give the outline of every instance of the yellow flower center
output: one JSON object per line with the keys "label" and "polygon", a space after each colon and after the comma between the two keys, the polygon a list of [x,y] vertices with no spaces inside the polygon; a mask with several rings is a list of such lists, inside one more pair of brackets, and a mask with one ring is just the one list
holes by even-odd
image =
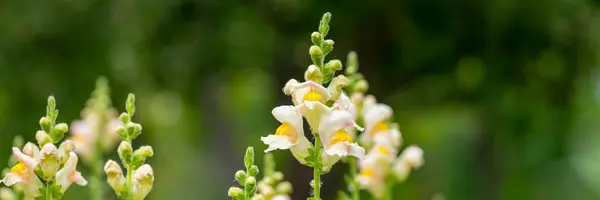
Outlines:
{"label": "yellow flower center", "polygon": [[323,98],[322,95],[316,92],[314,92],[311,88],[311,91],[304,95],[303,99],[303,103],[305,101],[317,101],[323,103],[325,103]]}
{"label": "yellow flower center", "polygon": [[374,177],[375,175],[374,170],[370,168],[366,168],[366,169],[361,170],[360,175],[363,176],[370,177]]}
{"label": "yellow flower center", "polygon": [[387,148],[383,146],[381,146],[377,148],[377,151],[385,155],[391,155],[391,151]]}
{"label": "yellow flower center", "polygon": [[333,135],[328,142],[328,145],[331,145],[336,144],[342,142],[347,142],[352,143],[352,138],[347,132],[342,129],[341,129],[337,131],[333,134]]}
{"label": "yellow flower center", "polygon": [[27,182],[29,179],[29,175],[28,170],[23,163],[19,162],[19,163],[12,167],[11,169],[11,173],[14,173],[18,175],[23,178],[23,181]]}
{"label": "yellow flower center", "polygon": [[294,143],[297,139],[297,135],[295,130],[289,123],[285,122],[277,128],[276,131],[275,135],[285,136],[289,137]]}
{"label": "yellow flower center", "polygon": [[378,121],[373,127],[373,128],[370,133],[371,137],[373,137],[378,133],[385,131],[387,131],[389,128],[387,124],[383,121]]}

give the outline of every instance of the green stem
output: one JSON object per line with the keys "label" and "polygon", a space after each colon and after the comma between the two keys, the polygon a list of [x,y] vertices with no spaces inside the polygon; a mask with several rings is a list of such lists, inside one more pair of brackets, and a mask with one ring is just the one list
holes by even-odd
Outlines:
{"label": "green stem", "polygon": [[51,186],[50,182],[47,182],[46,185],[46,200],[53,200],[51,188]]}
{"label": "green stem", "polygon": [[315,162],[313,174],[314,178],[314,186],[313,184],[314,190],[314,200],[320,200],[320,196],[321,180],[320,175],[321,177],[321,164],[322,166],[321,159],[321,152],[322,146],[320,137],[318,133],[314,133],[315,139]]}
{"label": "green stem", "polygon": [[385,191],[385,195],[384,200],[392,200],[393,198],[393,193],[394,179],[390,177],[388,177],[386,178]]}
{"label": "green stem", "polygon": [[103,172],[102,165],[102,161],[99,157],[95,157],[93,162],[92,165],[92,172],[93,174],[90,180],[90,191],[92,196],[92,200],[103,200],[103,185],[102,181],[103,175],[102,177]]}
{"label": "green stem", "polygon": [[352,179],[350,183],[351,185],[351,191],[352,199],[354,200],[358,200],[360,199],[359,186],[357,180],[356,182],[357,172],[357,165],[356,158],[350,158],[349,168],[351,176]]}
{"label": "green stem", "polygon": [[[125,165],[127,169],[127,181],[126,185],[128,189],[128,200],[132,200],[133,198],[133,166]],[[131,139],[128,139],[127,142],[131,145],[133,145]]]}

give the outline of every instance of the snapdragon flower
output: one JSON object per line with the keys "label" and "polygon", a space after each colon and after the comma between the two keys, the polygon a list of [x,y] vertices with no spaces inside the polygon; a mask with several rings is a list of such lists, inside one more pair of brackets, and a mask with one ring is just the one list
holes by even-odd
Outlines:
{"label": "snapdragon flower", "polygon": [[412,145],[406,148],[395,162],[393,168],[393,172],[396,177],[399,181],[403,181],[409,176],[411,169],[417,169],[421,167],[424,163],[423,154],[423,150],[417,146]]}
{"label": "snapdragon flower", "polygon": [[305,158],[309,156],[308,148],[312,148],[312,144],[304,135],[302,115],[292,106],[280,106],[272,109],[272,114],[278,121],[282,123],[276,130],[275,134],[270,135],[266,137],[261,138],[262,141],[269,146],[265,151],[265,153],[275,150],[280,149],[284,150],[289,149],[297,160],[302,163],[306,164]]}
{"label": "snapdragon flower", "polygon": [[[118,127],[122,126],[122,122],[118,119],[115,111],[111,109],[108,113],[110,120],[105,124],[101,124],[101,116],[89,109],[85,109],[82,112],[83,119],[75,121],[71,124],[71,131],[72,135],[71,139],[74,141],[75,147],[75,151],[82,156],[85,160],[90,161],[93,159],[94,150],[96,147],[96,141],[99,140],[100,147],[101,148],[95,151],[106,149],[115,145],[118,141],[119,137],[116,131]],[[103,133],[97,132],[104,129]],[[105,127],[98,127],[103,126]]]}
{"label": "snapdragon flower", "polygon": [[352,115],[348,111],[338,110],[333,110],[322,118],[320,123],[319,130],[322,143],[325,148],[325,152],[330,155],[342,157],[350,155],[362,159],[365,155],[365,150],[355,142],[354,143],[350,133],[354,128],[363,129],[354,122]]}
{"label": "snapdragon flower", "polygon": [[16,146],[12,148],[14,158],[19,162],[11,168],[11,169],[0,182],[4,183],[6,186],[10,186],[17,185],[22,188],[26,198],[34,199],[35,198],[41,196],[40,188],[44,187],[43,182],[39,179],[35,173],[35,169],[39,163],[33,158],[21,152]]}

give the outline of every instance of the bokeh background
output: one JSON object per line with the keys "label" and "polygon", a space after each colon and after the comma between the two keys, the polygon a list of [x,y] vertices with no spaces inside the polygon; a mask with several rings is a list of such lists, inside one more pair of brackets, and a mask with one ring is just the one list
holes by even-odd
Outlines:
{"label": "bokeh background", "polygon": [[[417,144],[425,150],[426,165],[411,176],[407,182],[396,187],[396,199],[430,199],[435,196],[447,199],[600,199],[600,2],[591,0],[470,0],[448,1],[421,0],[371,1],[347,0],[262,0],[258,1],[224,0],[173,1],[73,0],[8,0],[0,3],[0,164],[9,158],[12,138],[19,134],[32,141],[48,95],[55,95],[60,109],[59,121],[68,122],[78,119],[97,77],[106,76],[110,82],[113,104],[122,111],[127,93],[137,94],[138,120],[144,125],[144,133],[134,144],[151,144],[157,153],[149,161],[155,168],[156,182],[149,199],[225,199],[235,171],[243,167],[243,151],[249,144],[256,148],[259,163],[265,147],[259,138],[273,132],[279,123],[270,116],[271,108],[291,102],[280,90],[289,78],[302,79],[304,70],[311,62],[308,53],[310,32],[316,31],[321,14],[329,10],[333,15],[329,37],[336,41],[335,49],[328,58],[344,59],[350,50],[358,51],[361,72],[371,84],[370,92],[395,109],[394,118],[400,124],[406,144]],[[311,169],[298,164],[287,151],[275,152],[279,168],[295,186],[293,199],[304,199],[310,192]],[[340,164],[324,177],[325,199],[333,199],[337,190],[344,188],[343,175],[347,166]],[[87,188],[72,186],[66,194],[66,199],[86,199]]]}

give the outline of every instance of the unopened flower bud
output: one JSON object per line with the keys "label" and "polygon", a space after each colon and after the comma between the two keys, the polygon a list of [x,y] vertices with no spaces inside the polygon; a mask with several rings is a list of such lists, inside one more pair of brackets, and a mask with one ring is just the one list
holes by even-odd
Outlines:
{"label": "unopened flower bud", "polygon": [[401,156],[401,162],[403,162],[407,163],[409,167],[415,168],[419,168],[423,163],[423,150],[417,146],[413,145],[408,147],[403,151],[403,152]]}
{"label": "unopened flower bud", "polygon": [[251,167],[248,171],[249,175],[250,176],[255,176],[259,173],[259,169],[258,166],[254,165],[252,166]]}
{"label": "unopened flower bud", "polygon": [[127,123],[131,122],[131,117],[128,115],[130,114],[128,114],[124,112],[125,113],[121,113],[121,115],[119,117],[123,124],[127,124]]}
{"label": "unopened flower bud", "polygon": [[44,130],[46,132],[50,132],[51,126],[52,126],[52,122],[46,117],[42,117],[39,122],[40,125],[43,131]]}
{"label": "unopened flower bud", "polygon": [[140,168],[136,170],[134,175],[135,183],[136,190],[134,190],[134,199],[144,199],[151,190],[153,186],[154,177],[153,170],[151,166],[147,164],[143,164]]}
{"label": "unopened flower bud", "polygon": [[349,75],[356,73],[358,70],[358,57],[356,52],[353,51],[348,54],[347,58],[346,67],[347,65],[345,73]]}
{"label": "unopened flower bud", "polygon": [[123,127],[118,127],[116,131],[117,133],[121,138],[122,139],[124,140],[128,138],[127,130]]}
{"label": "unopened flower bud", "polygon": [[66,162],[71,152],[75,150],[75,145],[73,141],[69,139],[62,142],[58,149],[58,153],[59,157],[61,160],[61,162]]}
{"label": "unopened flower bud", "polygon": [[256,182],[256,178],[252,176],[250,176],[246,178],[244,186],[245,187],[244,189],[246,193],[252,194],[251,196],[255,193],[257,189]]}
{"label": "unopened flower bud", "polygon": [[253,200],[265,200],[265,196],[261,194],[258,194],[254,196],[250,199]]}
{"label": "unopened flower bud", "polygon": [[107,161],[107,162],[104,167],[104,171],[105,171],[107,176],[109,185],[112,187],[115,192],[115,193],[120,194],[123,189],[124,189],[126,180],[125,179],[122,169],[119,165],[119,164],[112,160]]}
{"label": "unopened flower bud", "polygon": [[309,55],[310,53],[311,58],[315,64],[319,64],[323,62],[323,50],[317,46],[313,45],[314,46],[311,46],[309,50]]}
{"label": "unopened flower bud", "polygon": [[393,171],[393,175],[396,177],[397,181],[402,182],[406,180],[409,175],[411,170],[410,166],[408,166],[408,164],[404,162],[396,162],[393,167],[392,169]]}
{"label": "unopened flower bud", "polygon": [[243,197],[244,193],[244,192],[241,188],[235,187],[231,187],[228,191],[228,196],[231,197],[235,199],[242,197]]}
{"label": "unopened flower bud", "polygon": [[247,177],[247,174],[242,170],[240,170],[235,173],[235,178],[238,183],[243,184],[244,184]]}
{"label": "unopened flower bud", "polygon": [[355,84],[354,89],[354,91],[357,92],[363,93],[367,91],[369,86],[367,81],[365,80],[360,80]]}
{"label": "unopened flower bud", "polygon": [[246,169],[250,169],[251,167],[254,163],[254,151],[253,147],[248,147],[245,154],[244,161]]}
{"label": "unopened flower bud", "polygon": [[278,172],[274,172],[272,175],[272,176],[275,181],[279,181],[283,180],[284,176],[282,172],[276,171]]}
{"label": "unopened flower bud", "polygon": [[38,158],[39,156],[40,151],[37,145],[34,144],[30,142],[29,142],[23,146],[23,153],[30,157],[34,158]]}
{"label": "unopened flower bud", "polygon": [[330,100],[335,101],[337,101],[342,93],[342,89],[348,85],[348,80],[345,76],[341,75],[337,76],[338,77],[333,78],[328,87],[329,92],[333,95],[332,96],[330,99]]}
{"label": "unopened flower bud", "polygon": [[137,138],[142,132],[142,126],[138,123],[134,123],[133,130],[133,132],[130,138],[133,139]]}
{"label": "unopened flower bud", "polygon": [[133,151],[130,143],[125,141],[122,141],[119,146],[118,149],[118,153],[120,158],[125,165],[130,166],[132,165],[132,157]]}
{"label": "unopened flower bud", "polygon": [[8,188],[3,188],[5,187],[1,188],[0,189],[0,200],[16,200],[17,198],[16,194],[10,189]]}
{"label": "unopened flower bud", "polygon": [[332,70],[338,71],[342,69],[342,64],[340,60],[334,59],[335,60],[330,60],[329,62],[325,64],[325,68],[334,69]]}
{"label": "unopened flower bud", "polygon": [[329,39],[327,40],[325,40],[322,46],[323,49],[322,50],[325,55],[326,55],[333,50],[334,42],[333,40]]}
{"label": "unopened flower bud", "polygon": [[52,138],[44,131],[40,130],[36,132],[36,139],[39,145],[42,146],[48,143],[52,143]]}
{"label": "unopened flower bud", "polygon": [[270,176],[266,176],[260,181],[263,182],[266,184],[270,185],[274,185],[276,182],[274,178]]}
{"label": "unopened flower bud", "polygon": [[132,93],[130,93],[126,101],[126,109],[128,113],[130,116],[131,118],[134,115],[135,111],[135,95]]}
{"label": "unopened flower bud", "polygon": [[55,130],[62,134],[66,133],[67,131],[68,133],[68,125],[65,123],[60,123],[55,125]]}
{"label": "unopened flower bud", "polygon": [[329,25],[331,18],[331,13],[327,12],[323,15],[323,16],[320,22],[319,29],[319,31],[324,35],[322,36],[326,36],[329,30]]}
{"label": "unopened flower bud", "polygon": [[51,143],[46,143],[43,147],[40,152],[40,162],[41,168],[43,172],[44,177],[42,177],[46,180],[50,180],[54,177],[60,166],[60,159],[58,155],[58,151],[55,145]]}
{"label": "unopened flower bud", "polygon": [[153,150],[151,146],[143,146],[139,148],[133,153],[133,163],[134,169],[136,169],[142,165],[143,164],[144,164],[147,158],[153,156]]}
{"label": "unopened flower bud", "polygon": [[292,93],[295,89],[298,84],[299,84],[297,80],[293,79],[290,79],[285,85],[283,89],[284,94],[288,95]]}
{"label": "unopened flower bud", "polygon": [[277,185],[276,189],[277,193],[284,194],[288,194],[292,193],[293,188],[291,183],[286,181],[287,182],[282,182]]}
{"label": "unopened flower bud", "polygon": [[317,83],[322,83],[323,81],[323,74],[319,68],[314,65],[310,65],[306,71],[304,76],[306,81],[313,81]]}
{"label": "unopened flower bud", "polygon": [[311,41],[312,41],[314,45],[320,46],[322,42],[323,38],[321,34],[318,32],[313,32],[311,35]]}

